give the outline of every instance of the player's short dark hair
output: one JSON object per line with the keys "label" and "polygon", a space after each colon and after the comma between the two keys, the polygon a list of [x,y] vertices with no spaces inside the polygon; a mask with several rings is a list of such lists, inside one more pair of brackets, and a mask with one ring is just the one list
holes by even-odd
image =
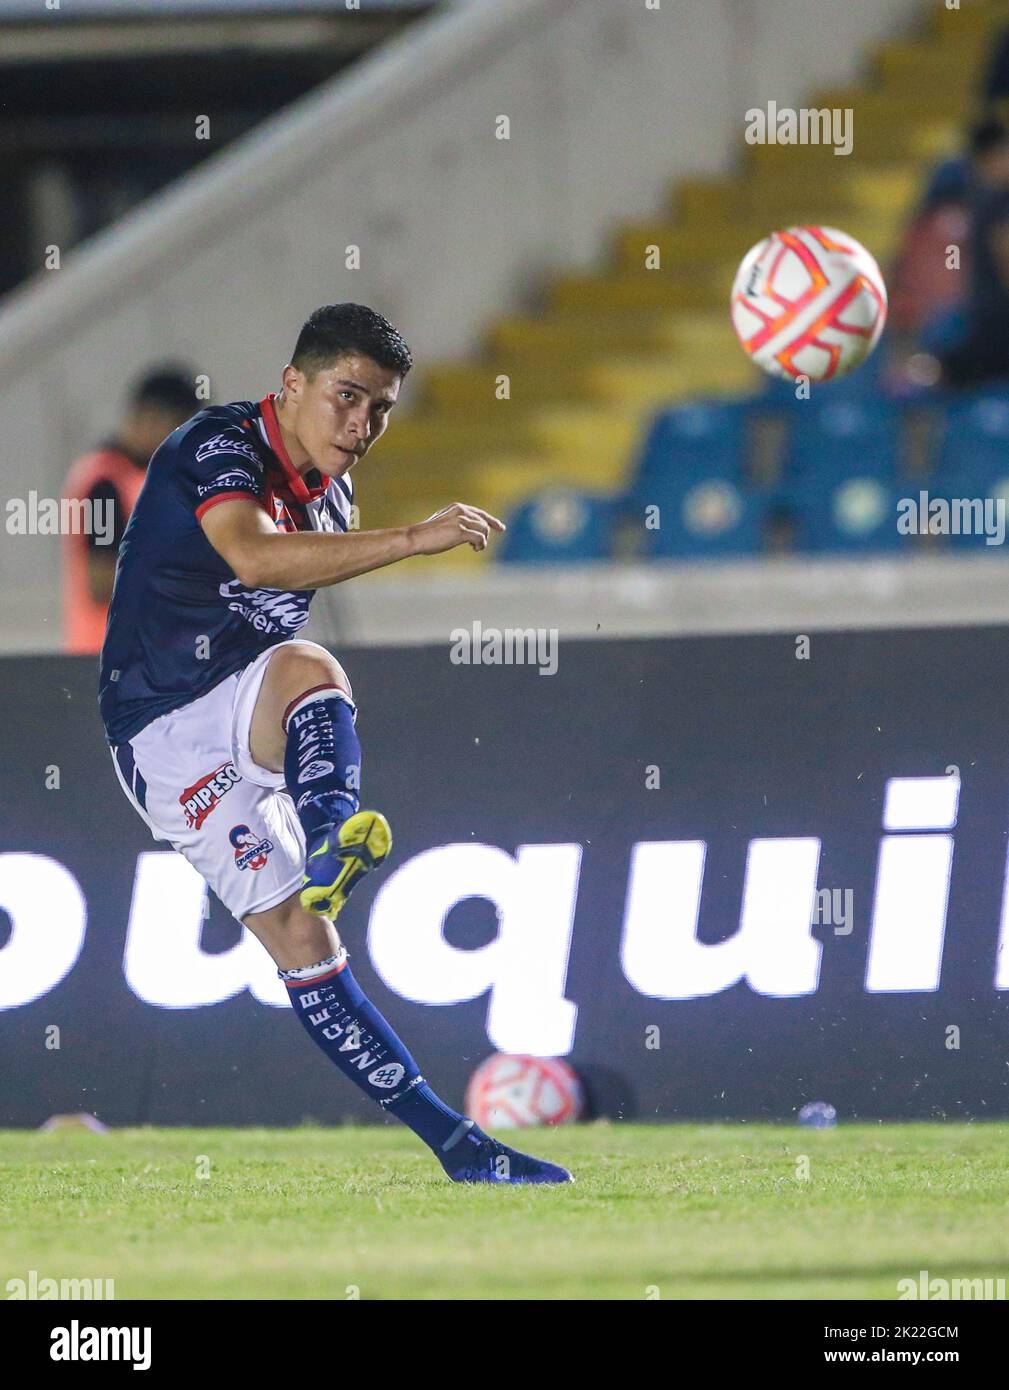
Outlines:
{"label": "player's short dark hair", "polygon": [[151,407],[175,415],[187,416],[196,412],[200,405],[196,398],[196,374],[183,364],[167,363],[153,368],[135,382],[130,391],[129,402],[135,408]]}
{"label": "player's short dark hair", "polygon": [[975,158],[982,157],[1009,141],[1009,128],[999,117],[989,115],[973,124],[968,135],[968,146],[970,154]]}
{"label": "player's short dark hair", "polygon": [[385,368],[405,377],[412,365],[412,354],[401,334],[384,316],[367,306],[351,303],[342,303],[319,307],[311,314],[300,331],[291,362],[310,379],[342,356],[354,353],[368,358]]}

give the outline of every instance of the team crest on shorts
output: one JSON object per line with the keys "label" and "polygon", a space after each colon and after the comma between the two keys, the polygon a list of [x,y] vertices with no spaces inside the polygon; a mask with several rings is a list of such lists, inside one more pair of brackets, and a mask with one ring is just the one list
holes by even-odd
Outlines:
{"label": "team crest on shorts", "polygon": [[248,825],[240,824],[232,827],[228,837],[235,852],[235,865],[240,870],[248,869],[259,870],[266,864],[268,856],[275,846],[269,839],[261,839],[251,831]]}

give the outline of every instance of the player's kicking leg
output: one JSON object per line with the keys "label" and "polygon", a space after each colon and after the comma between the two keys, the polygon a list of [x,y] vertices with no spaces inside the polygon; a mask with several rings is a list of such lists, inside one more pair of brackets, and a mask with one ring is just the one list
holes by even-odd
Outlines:
{"label": "player's kicking leg", "polygon": [[357,984],[332,921],[361,877],[383,861],[392,845],[388,824],[379,812],[359,810],[360,756],[350,684],[339,664],[323,648],[293,641],[275,650],[268,663],[250,724],[249,747],[255,764],[276,774],[282,771],[306,838],[306,870],[303,889],[267,911],[249,913],[243,920],[269,950],[288,989],[291,1003],[307,1032],[343,1074],[386,1110],[404,1122],[432,1149],[450,1178],[459,1182],[552,1183],[572,1181],[566,1169],[517,1152],[486,1135],[475,1123],[442,1102],[426,1082],[409,1051]]}

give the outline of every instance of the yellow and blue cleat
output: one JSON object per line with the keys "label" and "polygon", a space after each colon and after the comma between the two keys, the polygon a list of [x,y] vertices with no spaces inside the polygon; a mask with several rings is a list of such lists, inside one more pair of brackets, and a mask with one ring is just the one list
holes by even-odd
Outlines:
{"label": "yellow and blue cleat", "polygon": [[299,896],[301,904],[306,910],[321,916],[334,917],[340,912],[354,886],[364,875],[380,865],[390,853],[392,842],[390,826],[382,814],[375,811],[359,811],[347,818],[338,828],[332,826],[315,839],[308,848],[303,886]]}

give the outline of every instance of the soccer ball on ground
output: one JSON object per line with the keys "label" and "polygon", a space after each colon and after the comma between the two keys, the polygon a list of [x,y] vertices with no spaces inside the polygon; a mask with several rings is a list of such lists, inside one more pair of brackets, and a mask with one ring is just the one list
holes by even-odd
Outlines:
{"label": "soccer ball on ground", "polygon": [[465,1110],[481,1127],[503,1129],[570,1123],[580,1118],[584,1110],[584,1094],[578,1076],[568,1064],[561,1059],[495,1054],[484,1061],[472,1075],[466,1093]]}
{"label": "soccer ball on ground", "polygon": [[733,325],[743,347],[757,365],[770,374],[790,381],[804,375],[815,383],[847,375],[871,353],[884,328],[887,312],[887,289],[876,261],[859,242],[834,228],[804,225],[773,233],[751,249],[743,259],[732,287],[731,308]]}

